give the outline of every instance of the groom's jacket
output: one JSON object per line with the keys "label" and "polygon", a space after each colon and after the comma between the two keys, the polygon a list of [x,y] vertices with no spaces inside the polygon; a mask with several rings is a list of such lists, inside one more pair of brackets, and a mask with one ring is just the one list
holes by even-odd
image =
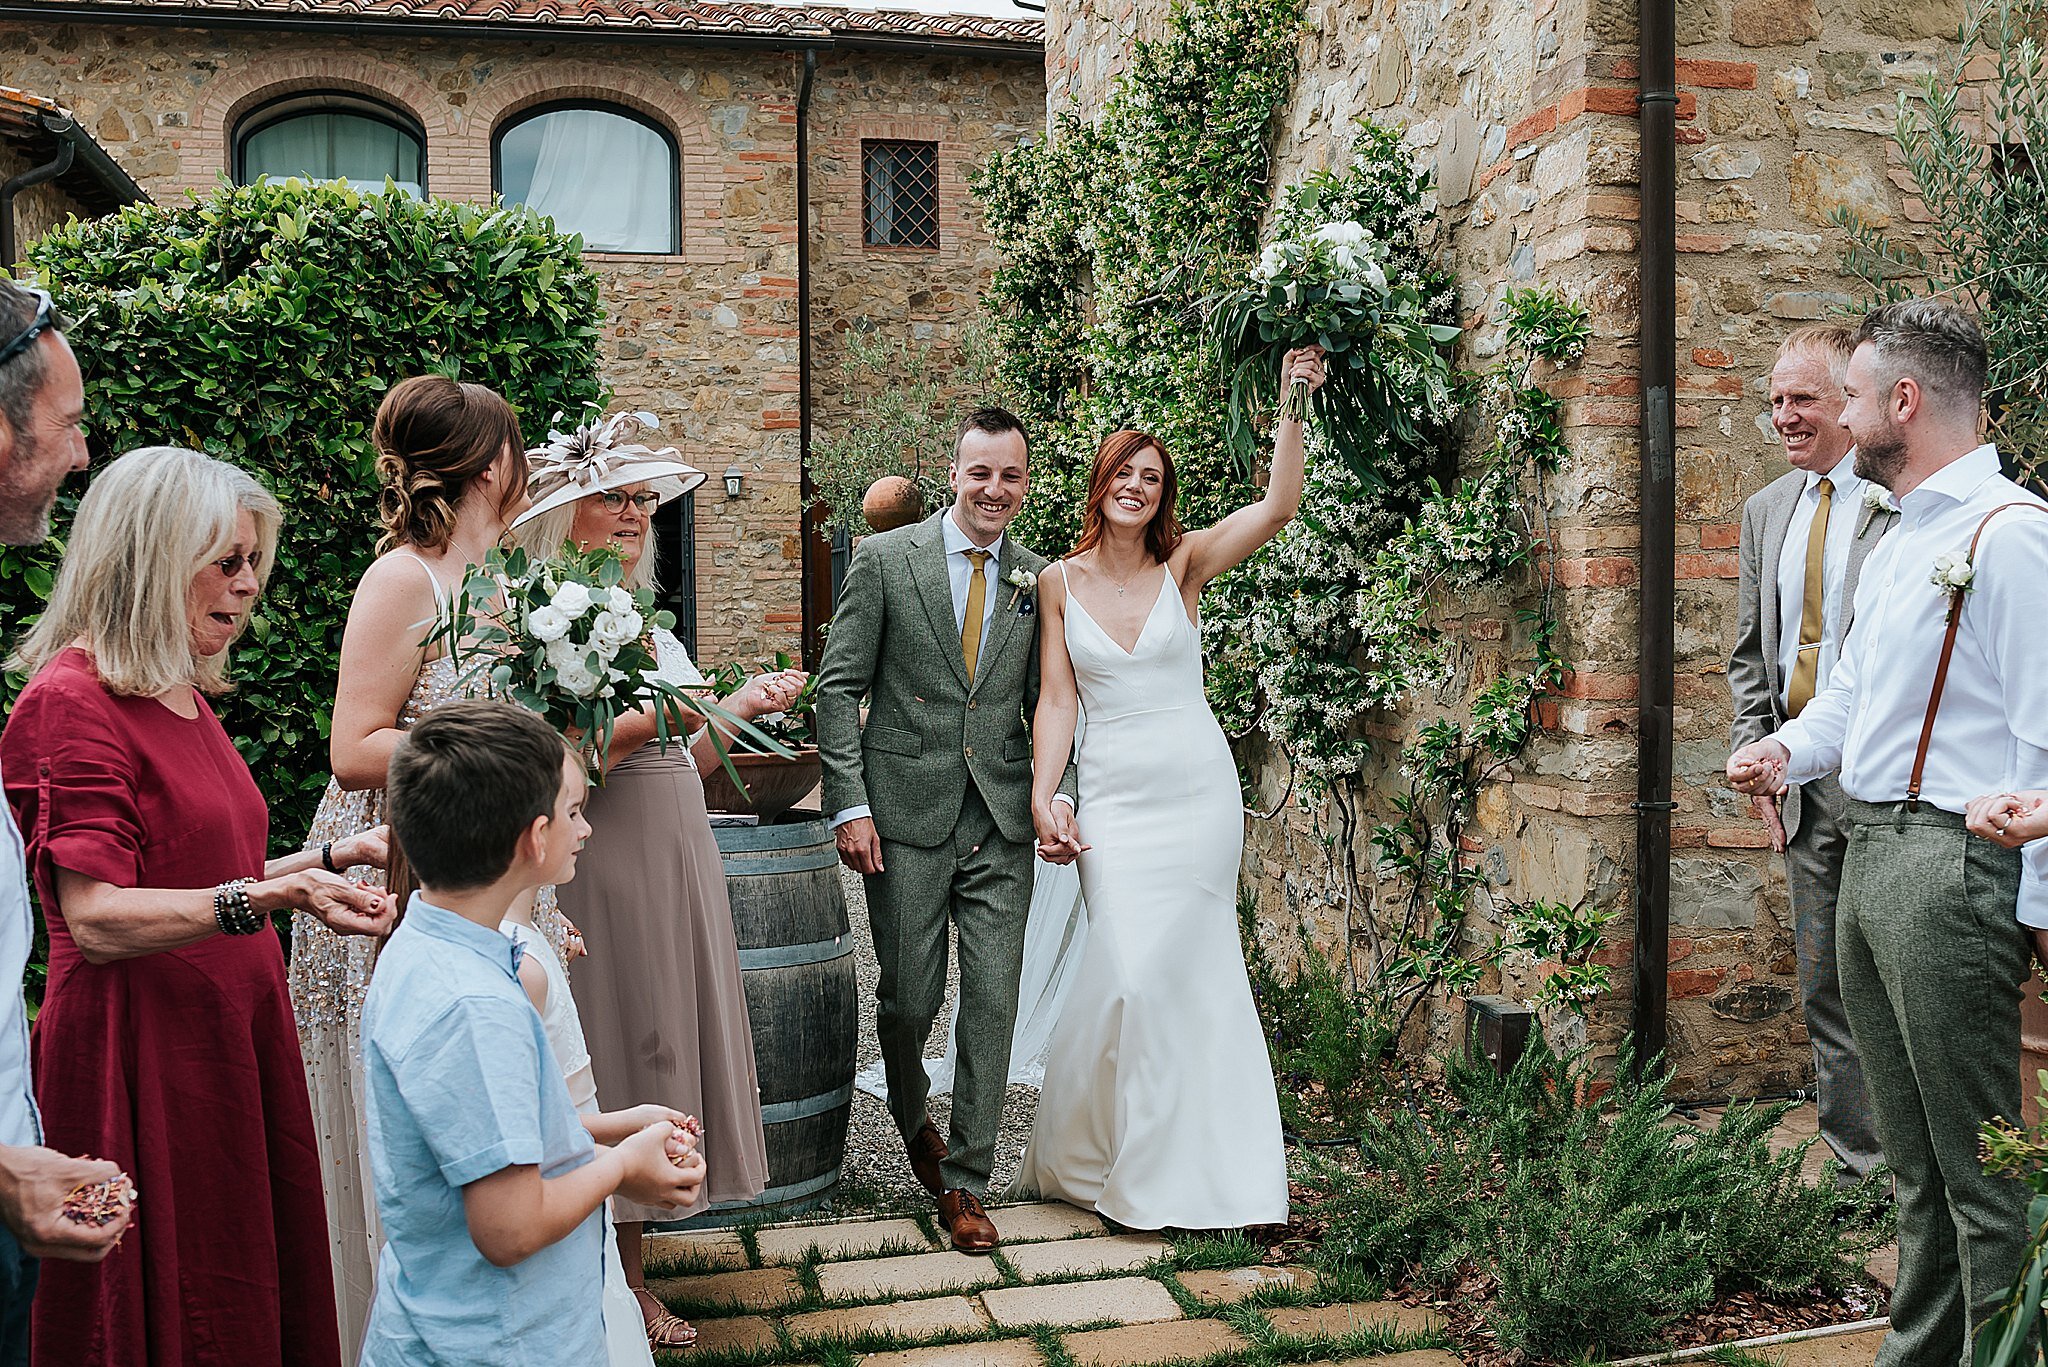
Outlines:
{"label": "groom's jacket", "polygon": [[[1036,591],[1009,582],[1018,570],[1034,577],[1048,562],[1005,537],[995,579],[996,606],[980,648],[978,674],[971,687],[963,661],[940,525],[945,510],[917,525],[866,537],[856,547],[828,634],[816,697],[816,721],[823,766],[823,800],[827,815],[867,805],[884,840],[930,848],[950,837],[972,781],[1005,840],[1032,841],[1030,715],[1039,691]],[[1072,793],[1071,765],[1062,789]]]}

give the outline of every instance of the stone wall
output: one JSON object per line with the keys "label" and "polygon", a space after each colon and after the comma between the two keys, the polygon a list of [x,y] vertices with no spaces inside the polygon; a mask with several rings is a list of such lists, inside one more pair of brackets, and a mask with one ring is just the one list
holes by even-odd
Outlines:
{"label": "stone wall", "polygon": [[[673,255],[593,253],[607,308],[604,373],[620,404],[654,410],[688,458],[713,476],[697,495],[698,652],[709,661],[797,651],[802,627],[796,109],[801,54],[663,45],[399,39],[84,25],[0,26],[0,46],[11,80],[63,101],[159,203],[212,187],[229,168],[235,127],[243,114],[285,94],[330,90],[374,98],[414,120],[425,133],[429,193],[474,201],[491,197],[491,133],[505,120],[541,102],[581,97],[625,106],[653,120],[674,138],[681,157],[682,251]],[[989,253],[963,185],[969,168],[1037,122],[1044,88],[1037,63],[903,54],[828,54],[820,63],[813,94],[816,374],[823,426],[838,373],[832,330],[860,320],[880,328],[924,329],[942,343],[975,304]],[[860,245],[860,136],[925,136],[941,142],[942,243],[936,252],[869,249]],[[735,463],[746,473],[743,495],[728,500],[718,476]]]}
{"label": "stone wall", "polygon": [[[1396,121],[1439,182],[1442,254],[1464,283],[1469,363],[1482,365],[1499,343],[1488,314],[1506,287],[1548,283],[1590,307],[1597,335],[1585,363],[1550,386],[1563,399],[1574,459],[1549,488],[1550,547],[1568,676],[1522,763],[1484,796],[1465,847],[1501,898],[1592,899],[1629,910],[1633,893],[1637,625],[1638,323],[1635,7],[1624,0],[1309,0],[1297,88],[1277,134],[1276,186],[1345,157],[1357,117]],[[1743,803],[1720,782],[1730,710],[1723,673],[1734,630],[1739,519],[1744,498],[1785,468],[1765,418],[1768,372],[1779,338],[1794,324],[1852,306],[1859,291],[1838,269],[1844,238],[1827,220],[1838,205],[1887,221],[1925,217],[1885,138],[1902,84],[1952,53],[1931,35],[1958,25],[1955,4],[1860,0],[1679,0],[1679,311],[1676,758],[1669,1026],[1679,1095],[1765,1094],[1811,1084],[1781,867]],[[1283,938],[1304,917],[1326,949],[1337,950],[1345,923],[1318,831],[1332,824],[1294,805],[1273,822],[1251,822],[1247,880],[1260,896],[1262,932]],[[1048,13],[1048,91],[1053,110],[1096,111],[1136,37],[1154,31],[1166,11],[1161,0],[1063,0]],[[1526,651],[1511,612],[1518,594],[1443,610],[1465,692]],[[1614,968],[1616,990],[1594,1006],[1589,1038],[1604,1053],[1627,1031],[1630,926],[1624,914],[1601,957]],[[1435,706],[1385,720],[1385,755]],[[1442,1042],[1454,1022],[1440,1009],[1430,1032]]]}
{"label": "stone wall", "polygon": [[[46,182],[19,193],[13,203],[17,247],[36,239],[75,216],[84,216],[87,211],[58,184]],[[12,147],[0,144],[0,183],[32,168],[30,160]],[[0,262],[0,270],[13,263]]]}

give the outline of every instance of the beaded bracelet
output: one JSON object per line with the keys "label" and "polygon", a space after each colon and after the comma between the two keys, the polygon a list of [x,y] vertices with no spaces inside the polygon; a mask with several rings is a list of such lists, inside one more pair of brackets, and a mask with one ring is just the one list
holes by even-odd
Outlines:
{"label": "beaded bracelet", "polygon": [[333,841],[323,842],[321,849],[321,862],[325,870],[331,873],[339,874],[341,870],[334,864],[332,857]]}
{"label": "beaded bracelet", "polygon": [[251,879],[239,878],[220,884],[214,891],[214,910],[217,922],[223,934],[241,936],[254,934],[263,928],[265,918],[254,909],[246,891]]}

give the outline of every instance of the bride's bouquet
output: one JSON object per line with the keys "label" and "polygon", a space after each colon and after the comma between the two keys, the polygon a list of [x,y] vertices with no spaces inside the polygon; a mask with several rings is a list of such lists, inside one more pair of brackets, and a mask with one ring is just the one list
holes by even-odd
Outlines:
{"label": "bride's bouquet", "polygon": [[466,693],[507,699],[543,717],[553,727],[576,741],[598,778],[618,717],[653,704],[659,745],[687,737],[686,716],[718,720],[777,754],[789,752],[750,724],[662,679],[651,630],[672,630],[674,615],[654,607],[652,590],[625,588],[621,556],[609,546],[585,551],[567,545],[556,557],[540,560],[522,549],[492,550],[472,570],[427,640],[445,643]]}
{"label": "bride's bouquet", "polygon": [[[1264,416],[1279,409],[1286,417],[1305,420],[1312,410],[1333,445],[1370,488],[1382,483],[1368,453],[1388,436],[1404,446],[1422,443],[1423,434],[1388,366],[1448,378],[1448,363],[1439,348],[1459,336],[1459,328],[1427,322],[1419,289],[1387,275],[1388,251],[1361,224],[1349,220],[1325,222],[1265,247],[1246,284],[1205,301],[1211,323],[1218,333],[1230,382],[1225,438],[1245,469],[1252,468],[1264,446]],[[1313,396],[1298,382],[1284,398],[1277,392],[1280,361],[1289,349],[1317,345],[1325,351],[1326,382]]]}

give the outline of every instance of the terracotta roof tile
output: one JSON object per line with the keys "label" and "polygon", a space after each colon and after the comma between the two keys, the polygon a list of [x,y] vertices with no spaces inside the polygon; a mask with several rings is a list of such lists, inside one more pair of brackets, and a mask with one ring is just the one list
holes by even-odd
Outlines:
{"label": "terracotta roof tile", "polygon": [[143,10],[167,13],[188,12],[201,21],[207,14],[271,15],[356,22],[396,19],[666,32],[826,38],[836,33],[926,37],[1031,45],[1043,43],[1041,20],[874,9],[772,4],[737,0],[92,0],[93,8],[104,11]]}

